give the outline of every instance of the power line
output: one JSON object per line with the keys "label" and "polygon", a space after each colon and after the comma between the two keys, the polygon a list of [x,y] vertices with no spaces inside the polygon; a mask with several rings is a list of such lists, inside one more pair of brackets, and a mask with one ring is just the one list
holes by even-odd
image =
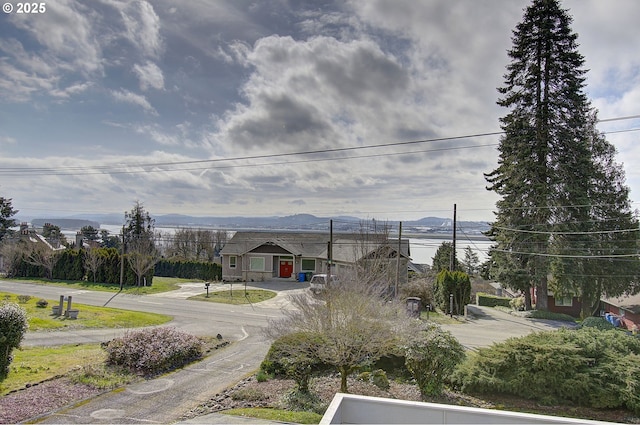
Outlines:
{"label": "power line", "polygon": [[[246,161],[261,159],[286,158],[294,156],[301,156],[348,152],[389,147],[408,146],[412,145],[502,135],[505,131],[498,131],[418,140],[336,148],[246,156],[200,160],[145,163],[138,163],[99,165],[88,167],[41,167],[37,168],[21,167],[0,167],[0,175],[28,174],[35,175],[75,175],[98,174],[133,174],[159,172],[191,171],[207,169],[226,168],[235,168],[280,165],[284,162],[271,162],[256,164],[235,164],[219,167],[214,167],[210,165],[223,162]],[[397,155],[435,151],[444,151],[494,146],[498,144],[485,144],[460,147],[450,147],[437,149],[379,154],[361,155],[346,157],[313,159],[316,161],[341,160],[356,158],[369,158],[382,156]],[[125,169],[132,167],[172,167],[196,164],[210,164],[206,166],[187,168],[166,169],[168,168],[135,170]],[[598,122],[609,122],[640,118],[640,114],[631,116],[617,117],[600,120]],[[640,128],[629,129],[607,132],[603,132],[603,134],[638,131]],[[309,162],[313,160],[286,161],[284,164]]]}
{"label": "power line", "polygon": [[593,255],[577,255],[555,254],[546,253],[530,252],[518,251],[506,250],[495,248],[491,248],[492,251],[518,255],[526,255],[546,257],[557,258],[567,258],[590,259],[608,259],[629,258],[640,257],[640,254],[636,253],[630,254],[615,254]]}
{"label": "power line", "polygon": [[519,233],[541,234],[550,235],[582,235],[605,234],[621,233],[632,232],[636,232],[640,230],[639,228],[623,229],[613,230],[591,231],[570,232],[544,231],[540,231],[520,229],[516,229],[498,226],[493,226],[493,228],[508,231]]}

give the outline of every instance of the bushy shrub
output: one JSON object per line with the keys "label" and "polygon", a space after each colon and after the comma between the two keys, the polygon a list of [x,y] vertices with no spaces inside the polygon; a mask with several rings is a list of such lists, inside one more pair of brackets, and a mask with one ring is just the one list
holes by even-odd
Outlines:
{"label": "bushy shrub", "polygon": [[281,403],[286,410],[306,412],[313,412],[322,415],[327,409],[328,405],[321,400],[318,396],[310,392],[301,391],[296,388],[286,394],[281,401]]}
{"label": "bushy shrub", "polygon": [[317,349],[323,342],[321,335],[305,332],[295,332],[281,337],[274,341],[260,367],[264,372],[278,376],[283,376],[295,380],[298,387],[297,390],[301,392],[308,392],[310,379],[313,373],[327,369],[329,367],[321,362],[317,355]]}
{"label": "bushy shrub", "polygon": [[20,304],[25,304],[29,302],[31,298],[31,296],[29,295],[19,295],[18,294],[17,299]]}
{"label": "bushy shrub", "polygon": [[465,393],[503,393],[545,402],[565,402],[599,408],[610,408],[625,407],[640,413],[640,340],[615,330],[603,331],[588,327],[577,330],[561,330],[534,333],[520,338],[512,338],[504,342],[479,350],[458,367],[451,378]]}
{"label": "bushy shrub", "polygon": [[122,337],[111,341],[104,347],[108,354],[107,363],[124,367],[141,374],[148,375],[160,373],[180,367],[202,356],[204,349],[204,344],[202,340],[190,334],[179,331],[171,327],[161,327],[157,328],[129,331]]}
{"label": "bushy shrub", "polygon": [[271,375],[262,370],[259,370],[256,374],[256,378],[257,382],[264,382],[268,381],[271,377]]}
{"label": "bushy shrub", "polygon": [[25,310],[17,304],[4,302],[0,304],[0,381],[4,380],[8,375],[9,371],[9,367],[13,359],[12,352],[14,348],[18,348],[28,329],[28,325],[27,314]]}
{"label": "bushy shrub", "polygon": [[374,384],[377,387],[381,389],[386,390],[390,388],[390,384],[386,374],[384,370],[378,369],[372,372],[370,378],[370,382]]}
{"label": "bushy shrub", "polygon": [[[433,289],[434,293],[434,302],[441,310],[450,313],[460,315],[464,313],[464,306],[470,303],[471,289],[470,276],[464,272],[456,271],[442,270],[437,274]],[[450,312],[450,295],[453,295],[453,312]]]}
{"label": "bushy shrub", "polygon": [[416,279],[408,282],[400,287],[400,296],[402,300],[411,297],[415,297],[420,298],[423,309],[428,305],[433,305],[433,282],[426,279]]}
{"label": "bushy shrub", "polygon": [[39,308],[46,308],[48,305],[48,301],[45,299],[40,299],[36,302],[36,306]]}
{"label": "bushy shrub", "polygon": [[440,394],[444,387],[445,381],[455,368],[465,357],[464,349],[457,339],[447,331],[442,330],[438,325],[430,323],[425,325],[422,330],[414,335],[404,348],[407,369],[411,372],[418,386],[423,397]]}
{"label": "bushy shrub", "polygon": [[595,328],[601,330],[611,330],[616,328],[603,317],[587,317],[582,321],[581,326],[584,327],[590,327]]}
{"label": "bushy shrub", "polygon": [[524,297],[518,297],[510,300],[509,303],[512,309],[518,311],[524,311],[525,307],[525,301]]}

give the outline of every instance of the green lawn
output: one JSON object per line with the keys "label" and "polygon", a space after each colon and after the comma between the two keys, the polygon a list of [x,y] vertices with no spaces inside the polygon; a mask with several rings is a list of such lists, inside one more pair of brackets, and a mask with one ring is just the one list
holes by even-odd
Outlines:
{"label": "green lawn", "polygon": [[225,290],[218,290],[210,292],[208,299],[205,293],[203,294],[188,298],[194,300],[214,302],[238,305],[241,304],[258,303],[272,298],[276,296],[276,292],[264,290],[247,290],[241,289],[229,290],[223,289]]}
{"label": "green lawn", "polygon": [[266,420],[286,423],[309,424],[318,424],[323,416],[316,413],[308,412],[290,411],[278,409],[264,408],[241,408],[222,411],[219,413],[230,415],[246,417],[257,418]]}
{"label": "green lawn", "polygon": [[0,383],[0,396],[5,395],[11,391],[23,388],[28,384],[38,383],[59,376],[78,372],[87,365],[102,365],[106,359],[106,352],[97,344],[86,344],[80,345],[74,344],[52,347],[28,347],[13,351],[14,358],[10,366],[10,371],[8,377]]}
{"label": "green lawn", "polygon": [[[22,282],[25,283],[39,284],[62,287],[70,289],[81,289],[112,292],[117,292],[121,289],[118,284],[95,283],[86,281],[74,281],[52,280],[34,278],[15,278],[10,281],[18,283]],[[123,293],[144,295],[149,294],[165,292],[180,289],[179,283],[199,281],[194,279],[187,279],[163,277],[154,277],[152,285],[140,287],[134,286],[124,286]]]}
{"label": "green lawn", "polygon": [[423,320],[427,320],[440,325],[445,324],[461,324],[465,322],[464,316],[456,316],[450,317],[449,315],[445,314],[438,310],[439,311],[433,311],[427,312],[425,311],[421,312],[420,318]]}
{"label": "green lawn", "polygon": [[[100,328],[129,328],[151,326],[163,324],[172,320],[171,316],[110,308],[85,305],[72,303],[72,308],[79,310],[78,319],[71,319],[61,316],[53,316],[51,306],[59,304],[59,300],[48,300],[48,307],[42,308],[37,306],[38,297],[30,297],[27,302],[22,302],[19,295],[0,292],[0,302],[5,301],[17,303],[28,312],[29,331],[50,330]],[[66,301],[64,306],[66,310]]]}

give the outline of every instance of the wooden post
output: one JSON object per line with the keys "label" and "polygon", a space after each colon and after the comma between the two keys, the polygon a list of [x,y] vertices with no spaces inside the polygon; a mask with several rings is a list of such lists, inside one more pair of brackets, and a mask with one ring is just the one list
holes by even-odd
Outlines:
{"label": "wooden post", "polygon": [[72,296],[68,296],[67,307],[67,309],[64,316],[69,317],[69,311],[71,310],[72,302]]}

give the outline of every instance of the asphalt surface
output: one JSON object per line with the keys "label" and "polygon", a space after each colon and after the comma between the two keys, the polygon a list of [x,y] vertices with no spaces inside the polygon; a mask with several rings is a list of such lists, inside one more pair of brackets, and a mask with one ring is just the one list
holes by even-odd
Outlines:
{"label": "asphalt surface", "polygon": [[[41,298],[58,299],[60,295],[72,296],[73,303],[94,305],[167,314],[175,318],[169,325],[196,335],[213,336],[220,334],[232,343],[227,347],[216,351],[198,363],[158,378],[130,385],[123,389],[113,391],[42,417],[38,423],[175,423],[187,412],[255,371],[269,349],[269,343],[262,334],[262,330],[269,322],[282,316],[283,309],[290,308],[287,296],[299,292],[308,292],[308,284],[284,280],[255,284],[250,286],[278,291],[276,298],[254,305],[232,305],[185,300],[190,296],[205,293],[201,283],[184,284],[180,290],[145,296],[79,290],[69,291],[48,285],[37,285],[0,280],[0,291],[29,295]],[[474,307],[475,316],[457,318],[460,324],[444,325],[468,350],[488,346],[495,342],[537,331],[555,329],[567,325],[562,322],[539,321],[517,317],[490,308]],[[124,333],[126,329],[102,329],[47,332],[31,332],[26,335],[23,346],[105,342]],[[187,423],[274,423],[215,414],[192,419]],[[228,286],[212,285],[211,290],[228,290]]]}

